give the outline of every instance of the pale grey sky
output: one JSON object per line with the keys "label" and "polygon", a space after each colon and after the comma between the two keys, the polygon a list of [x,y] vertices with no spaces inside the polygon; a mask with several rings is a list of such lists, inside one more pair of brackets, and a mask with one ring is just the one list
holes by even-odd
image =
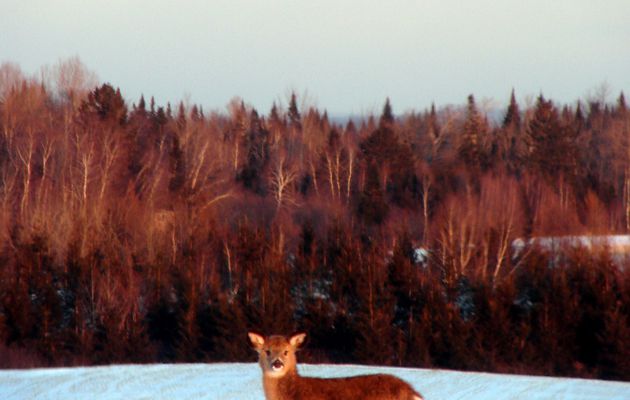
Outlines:
{"label": "pale grey sky", "polygon": [[433,100],[439,105],[464,103],[469,92],[479,99],[492,98],[504,104],[513,86],[520,98],[541,93],[560,102],[573,102],[606,81],[616,98],[620,90],[630,90],[630,0],[386,0],[322,0],[318,1],[282,0],[176,0],[0,0],[0,61],[17,62],[26,73],[35,73],[41,66],[54,64],[60,59],[77,56],[104,81],[120,87],[126,98],[134,102],[141,94],[154,95],[159,105],[187,98],[207,109],[222,109],[236,95],[266,114],[274,100],[284,102],[291,90],[308,95],[310,102],[335,114],[378,112],[388,95],[396,112],[427,108]]}

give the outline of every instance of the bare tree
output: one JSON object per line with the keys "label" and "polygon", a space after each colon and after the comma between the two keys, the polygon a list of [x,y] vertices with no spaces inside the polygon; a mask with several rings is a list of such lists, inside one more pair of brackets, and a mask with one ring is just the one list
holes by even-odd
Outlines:
{"label": "bare tree", "polygon": [[446,199],[439,213],[438,220],[435,225],[437,229],[436,239],[438,246],[438,258],[447,285],[452,286],[460,277],[469,274],[473,259],[476,252],[479,238],[479,214],[477,208],[478,200],[474,194],[469,191],[462,197],[453,195]]}
{"label": "bare tree", "polygon": [[21,84],[24,79],[24,77],[20,67],[17,64],[9,62],[3,62],[0,66],[0,102],[5,101],[11,90],[15,89]]}
{"label": "bare tree", "polygon": [[98,85],[98,79],[95,73],[89,70],[82,62],[77,55],[64,60],[61,60],[53,67],[51,80],[53,80],[55,89],[60,97],[70,105],[72,109],[76,109],[84,95],[90,90]]}
{"label": "bare tree", "polygon": [[[482,231],[481,242],[483,257],[480,264],[482,279],[486,280],[489,267],[493,264],[492,281],[494,286],[498,281],[508,257],[512,242],[522,234],[523,218],[520,205],[518,184],[510,177],[501,177],[487,176],[482,179],[481,194],[479,200],[478,209],[481,216],[480,227]],[[491,255],[491,251],[495,252]]]}
{"label": "bare tree", "polygon": [[270,173],[270,186],[272,189],[274,198],[276,202],[276,213],[278,213],[283,207],[297,204],[293,186],[297,177],[297,173],[293,166],[288,164],[285,155],[279,155],[274,164]]}

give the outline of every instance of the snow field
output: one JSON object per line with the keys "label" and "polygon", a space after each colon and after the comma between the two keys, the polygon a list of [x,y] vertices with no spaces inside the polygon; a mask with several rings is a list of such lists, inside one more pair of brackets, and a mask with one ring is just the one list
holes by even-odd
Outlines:
{"label": "snow field", "polygon": [[[118,365],[114,366],[0,371],[0,399],[11,400],[15,399],[60,400],[82,399],[109,400],[174,399],[235,400],[264,399],[260,370],[257,364],[227,364],[180,364]],[[630,383],[576,379],[523,376],[436,370],[360,366],[348,365],[298,365],[301,374],[307,376],[333,377],[377,373],[390,373],[408,381],[428,400],[486,400],[506,399],[511,400],[630,400]]]}

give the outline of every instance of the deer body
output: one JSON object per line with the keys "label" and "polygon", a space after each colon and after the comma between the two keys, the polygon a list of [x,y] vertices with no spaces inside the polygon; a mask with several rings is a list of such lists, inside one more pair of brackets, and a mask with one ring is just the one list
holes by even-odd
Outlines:
{"label": "deer body", "polygon": [[254,347],[259,354],[259,361],[263,374],[263,386],[266,400],[348,400],[352,399],[371,400],[423,400],[421,396],[407,383],[402,380],[391,375],[382,374],[330,379],[305,377],[300,376],[296,368],[297,363],[295,353],[300,344],[304,341],[305,334],[300,334],[287,338],[283,336],[271,336],[266,338],[254,333],[248,333]]}

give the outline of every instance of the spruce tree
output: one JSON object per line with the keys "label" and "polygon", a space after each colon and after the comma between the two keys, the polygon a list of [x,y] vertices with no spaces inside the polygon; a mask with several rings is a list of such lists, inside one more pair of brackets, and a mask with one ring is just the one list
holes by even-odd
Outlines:
{"label": "spruce tree", "polygon": [[177,125],[180,129],[184,129],[186,127],[186,123],[187,123],[184,105],[182,101],[180,101],[178,108],[177,123]]}
{"label": "spruce tree", "polygon": [[627,106],[624,94],[622,90],[618,99],[617,104],[616,110],[616,114],[622,117],[626,116],[627,110]]}
{"label": "spruce tree", "polygon": [[[288,113],[289,120],[292,126],[298,129],[301,129],[301,117],[298,109],[297,102],[297,98],[295,93],[292,93],[289,106]],[[274,106],[275,108],[275,103]]]}
{"label": "spruce tree", "polygon": [[247,188],[258,194],[264,194],[266,189],[262,178],[269,159],[269,154],[268,131],[264,129],[263,124],[256,110],[252,109],[250,116],[249,129],[247,133],[244,137],[244,146],[247,152],[247,158],[241,170],[239,171],[238,178],[243,184]]}
{"label": "spruce tree", "polygon": [[427,120],[427,131],[429,136],[433,142],[437,141],[439,137],[440,133],[440,127],[438,122],[436,110],[435,103],[432,103],[429,114]]}
{"label": "spruce tree", "polygon": [[86,123],[90,118],[95,117],[101,121],[120,125],[124,125],[127,120],[127,107],[119,89],[114,89],[111,85],[106,83],[89,93],[87,99],[83,101],[80,110],[81,118]]}
{"label": "spruce tree", "polygon": [[143,95],[141,95],[137,108],[138,111],[144,114],[145,112],[146,114],[146,105],[145,100]]}
{"label": "spruce tree", "polygon": [[502,128],[498,133],[502,136],[498,137],[499,147],[503,153],[504,161],[510,171],[518,173],[524,152],[521,134],[521,119],[520,110],[516,100],[514,90],[512,90],[508,107],[502,124]]}
{"label": "spruce tree", "polygon": [[202,117],[200,113],[199,108],[197,105],[193,105],[192,109],[191,110],[190,117],[192,121],[199,121],[203,118]]}
{"label": "spruce tree", "polygon": [[412,205],[416,180],[414,168],[415,166],[414,155],[409,144],[401,141],[395,129],[391,108],[387,103],[379,125],[367,138],[360,143],[361,156],[369,167],[370,163],[378,171],[386,185],[384,189],[398,205],[404,206]]}
{"label": "spruce tree", "polygon": [[391,104],[389,98],[386,98],[386,99],[380,119],[379,124],[380,126],[391,125],[394,123],[394,117]]}
{"label": "spruce tree", "polygon": [[503,121],[503,128],[513,128],[511,129],[519,130],[521,126],[521,119],[519,107],[517,101],[516,103],[514,88],[511,93],[510,102],[506,114]]}
{"label": "spruce tree", "polygon": [[387,217],[389,210],[389,206],[382,187],[377,164],[373,161],[368,164],[366,179],[365,189],[360,194],[358,205],[358,214],[369,224],[381,225]]}
{"label": "spruce tree", "polygon": [[483,164],[482,140],[486,133],[486,127],[482,118],[477,108],[474,97],[471,93],[468,98],[467,112],[462,132],[459,148],[459,154],[460,158],[468,167],[477,168],[481,168]]}
{"label": "spruce tree", "polygon": [[538,98],[532,119],[528,123],[526,131],[526,140],[528,147],[528,157],[531,167],[544,175],[551,177],[556,176],[561,173],[567,174],[573,171],[576,163],[577,147],[570,128],[561,124],[557,108],[553,104],[551,100],[546,100],[541,93]]}

